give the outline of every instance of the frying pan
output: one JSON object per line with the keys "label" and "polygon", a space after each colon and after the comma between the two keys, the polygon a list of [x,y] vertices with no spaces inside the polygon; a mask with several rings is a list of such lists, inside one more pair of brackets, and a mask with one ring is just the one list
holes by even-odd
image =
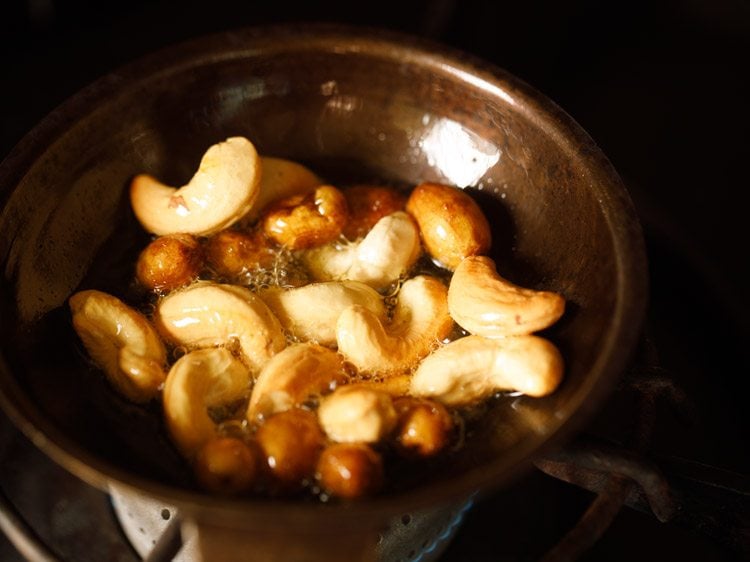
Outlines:
{"label": "frying pan", "polygon": [[[493,65],[435,43],[380,30],[324,25],[302,25],[245,29],[207,37],[163,50],[103,77],[56,109],[22,140],[0,166],[0,256],[4,265],[0,301],[0,404],[14,422],[45,453],[80,478],[107,491],[113,485],[178,507],[185,518],[214,533],[286,542],[315,540],[316,549],[301,549],[300,559],[344,559],[342,537],[365,537],[395,514],[457,501],[510,485],[538,454],[562,443],[596,411],[624,369],[639,337],[648,291],[646,261],[639,223],[626,189],[606,157],[570,116],[529,85]],[[207,146],[239,133],[253,140],[260,153],[302,162],[333,182],[378,181],[402,186],[433,180],[463,187],[480,203],[492,226],[493,256],[502,275],[524,286],[560,292],[568,301],[564,317],[544,334],[559,347],[566,361],[565,381],[552,396],[534,399],[514,395],[491,401],[479,421],[469,427],[463,447],[442,461],[404,470],[379,497],[356,502],[323,504],[292,499],[226,499],[198,491],[164,431],[158,404],[135,406],[117,396],[87,360],[71,326],[66,300],[76,289],[97,288],[128,299],[135,258],[148,239],[133,217],[126,197],[130,177],[145,171],[175,186],[188,180]]]}

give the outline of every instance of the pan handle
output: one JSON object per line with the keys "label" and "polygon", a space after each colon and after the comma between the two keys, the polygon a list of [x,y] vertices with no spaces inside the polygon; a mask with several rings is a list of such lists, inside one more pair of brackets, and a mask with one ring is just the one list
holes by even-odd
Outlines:
{"label": "pan handle", "polygon": [[745,556],[750,554],[749,540],[750,488],[747,476],[685,459],[663,456],[652,457],[591,436],[581,435],[562,449],[535,462],[538,469],[551,476],[599,494],[577,525],[543,560],[550,561],[575,559],[580,552],[570,558],[569,551],[588,547],[603,534],[622,506],[626,505],[640,511],[653,513],[660,522],[675,524],[694,532],[705,534],[724,546]]}

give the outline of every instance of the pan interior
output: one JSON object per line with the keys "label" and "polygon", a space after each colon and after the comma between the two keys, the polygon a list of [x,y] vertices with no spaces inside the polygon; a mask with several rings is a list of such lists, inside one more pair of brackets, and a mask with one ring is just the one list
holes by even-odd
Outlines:
{"label": "pan interior", "polygon": [[[566,314],[546,335],[560,348],[567,364],[564,385],[548,398],[502,397],[491,401],[468,426],[464,447],[439,463],[403,473],[386,493],[397,495],[407,489],[427,489],[471,475],[471,485],[499,481],[550,439],[617,373],[625,350],[612,350],[627,323],[637,323],[640,303],[631,303],[630,319],[623,319],[623,295],[636,294],[642,283],[638,249],[632,250],[628,201],[618,181],[588,139],[528,89],[501,73],[492,76],[452,58],[373,40],[350,47],[355,38],[327,37],[316,42],[299,37],[276,43],[265,39],[252,48],[237,48],[237,35],[228,43],[208,42],[198,57],[192,47],[167,57],[155,57],[99,84],[58,110],[39,151],[22,150],[17,161],[7,161],[3,180],[18,180],[1,188],[6,200],[0,219],[4,273],[2,288],[2,384],[6,401],[51,440],[105,474],[115,468],[144,481],[181,489],[193,490],[190,474],[165,435],[158,402],[142,408],[115,396],[99,372],[90,366],[72,328],[65,299],[78,289],[97,288],[128,299],[136,256],[149,239],[133,218],[126,193],[130,177],[145,171],[172,185],[181,185],[192,175],[203,152],[211,144],[237,134],[251,138],[261,154],[298,160],[335,184],[378,181],[406,187],[427,180],[459,185],[474,196],[490,220],[493,237],[492,255],[501,273],[518,284],[560,292],[567,300]],[[631,280],[623,269],[633,265]]]}

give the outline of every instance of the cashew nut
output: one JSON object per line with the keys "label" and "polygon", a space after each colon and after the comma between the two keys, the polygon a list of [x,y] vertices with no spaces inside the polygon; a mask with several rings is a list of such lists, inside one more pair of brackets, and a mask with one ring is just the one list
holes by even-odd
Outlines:
{"label": "cashew nut", "polygon": [[285,347],[286,340],[279,322],[264,302],[247,288],[225,284],[207,283],[194,284],[186,288],[169,294],[159,302],[155,315],[155,323],[160,333],[171,342],[191,348],[210,347],[237,343],[245,361],[253,372],[258,372],[270,358]]}
{"label": "cashew nut", "polygon": [[333,243],[309,250],[303,255],[303,260],[314,277],[319,280],[352,280],[364,282],[377,289],[382,289],[399,279],[417,260],[421,252],[421,247],[418,228],[411,217],[406,212],[398,211],[380,219],[365,237],[359,242],[345,244]]}
{"label": "cashew nut", "polygon": [[218,436],[217,426],[209,414],[209,409],[224,406],[244,398],[247,394],[250,382],[250,376],[246,367],[228,349],[215,347],[193,351],[183,356],[175,362],[168,374],[164,388],[163,405],[167,428],[175,444],[184,456],[191,458],[208,442]]}
{"label": "cashew nut", "polygon": [[487,337],[501,337],[513,335],[529,334],[552,325],[562,316],[565,306],[564,297],[550,291],[537,291],[517,286],[502,277],[497,273],[494,262],[489,257],[473,256],[465,258],[456,269],[451,280],[448,292],[448,304],[451,315],[458,324],[470,333]]}
{"label": "cashew nut", "polygon": [[365,379],[361,379],[356,383],[360,386],[371,388],[385,392],[395,398],[401,396],[408,394],[411,380],[411,373],[406,374],[392,375],[381,377],[376,377]]}
{"label": "cashew nut", "polygon": [[275,413],[283,411],[302,403],[310,397],[328,392],[338,384],[342,384],[348,381],[341,356],[332,350],[312,343],[301,343],[291,345],[273,357],[262,369],[257,379],[250,398],[246,418],[253,423],[260,417],[267,417]]}
{"label": "cashew nut", "polygon": [[136,216],[146,230],[159,235],[182,232],[198,235],[207,235],[228,227],[248,212],[258,196],[261,169],[256,149],[250,141],[242,137],[232,137],[223,142],[212,145],[205,153],[195,174],[187,184],[179,188],[169,187],[148,174],[139,174],[133,179],[130,189],[131,205]]}
{"label": "cashew nut", "polygon": [[291,289],[272,288],[265,290],[260,294],[284,327],[293,337],[305,341],[312,341],[328,346],[336,346],[336,323],[341,313],[347,308],[355,304],[362,305],[382,320],[386,315],[382,298],[376,290],[366,284],[355,281],[331,281],[311,284]]}
{"label": "cashew nut", "polygon": [[424,183],[417,186],[412,192],[406,204],[406,209],[417,221],[426,250],[436,260],[450,270],[454,270],[465,257],[487,252],[491,245],[491,231],[486,218],[477,204],[467,193],[456,187],[432,183]]}
{"label": "cashew nut", "polygon": [[341,314],[337,323],[337,339],[339,351],[361,372],[380,375],[390,375],[406,372],[448,336],[453,327],[453,321],[449,314],[447,303],[447,290],[441,281],[435,277],[420,275],[405,281],[400,290],[392,319],[387,328],[375,314],[361,306],[355,305],[347,309]]}
{"label": "cashew nut", "polygon": [[275,157],[261,156],[260,160],[262,173],[257,198],[252,208],[242,219],[242,224],[248,224],[256,220],[269,204],[275,201],[295,195],[311,191],[318,186],[323,184],[323,180],[305,166],[293,161]]}
{"label": "cashew nut", "polygon": [[390,395],[374,389],[353,384],[340,387],[331,394],[323,398],[318,409],[318,418],[322,428],[330,439],[337,442],[354,442],[375,443],[386,437],[396,425],[397,417]]}
{"label": "cashew nut", "polygon": [[73,325],[90,357],[103,371],[116,390],[134,402],[146,402],[156,396],[165,378],[166,350],[156,331],[147,318],[112,295],[97,290],[86,290],[73,294],[69,300]]}
{"label": "cashew nut", "polygon": [[469,404],[500,391],[517,391],[536,397],[547,395],[553,392],[562,380],[563,360],[557,348],[549,341],[536,335],[526,335],[495,339],[471,335],[453,341],[437,350],[423,360],[412,377],[410,393],[416,396],[434,397],[445,404],[453,406]]}
{"label": "cashew nut", "polygon": [[335,187],[323,184],[310,193],[289,196],[274,203],[265,211],[261,220],[265,234],[279,244],[293,250],[316,247],[332,241],[339,237],[348,220],[348,209],[344,195]]}

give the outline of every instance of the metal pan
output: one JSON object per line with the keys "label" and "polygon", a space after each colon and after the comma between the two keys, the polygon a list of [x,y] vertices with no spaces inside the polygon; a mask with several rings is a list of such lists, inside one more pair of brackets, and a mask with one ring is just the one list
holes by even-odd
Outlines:
{"label": "metal pan", "polygon": [[[539,453],[569,437],[595,411],[623,371],[639,335],[647,298],[647,267],[639,223],[629,197],[613,167],[591,139],[564,111],[531,87],[501,69],[431,42],[370,29],[315,25],[249,29],[208,37],[159,52],[107,75],[59,107],[23,139],[0,166],[0,255],[3,265],[0,311],[0,404],[20,429],[53,459],[89,483],[107,490],[111,484],[177,506],[187,517],[220,528],[240,528],[255,535],[290,536],[299,528],[319,539],[374,528],[396,513],[449,503],[510,484]],[[250,137],[261,153],[301,161],[334,181],[381,179],[404,185],[432,179],[469,188],[490,219],[494,236],[493,255],[504,275],[520,284],[561,292],[569,303],[564,317],[545,334],[559,346],[566,360],[565,381],[556,393],[543,399],[516,397],[495,401],[460,451],[445,461],[406,475],[377,499],[347,504],[316,504],[282,500],[217,498],[198,491],[163,431],[158,405],[142,408],[123,401],[87,363],[71,326],[65,299],[78,288],[94,287],[118,294],[126,293],[134,259],[146,239],[130,213],[125,190],[132,175],[145,170],[176,185],[190,176],[207,145],[238,133]]]}

